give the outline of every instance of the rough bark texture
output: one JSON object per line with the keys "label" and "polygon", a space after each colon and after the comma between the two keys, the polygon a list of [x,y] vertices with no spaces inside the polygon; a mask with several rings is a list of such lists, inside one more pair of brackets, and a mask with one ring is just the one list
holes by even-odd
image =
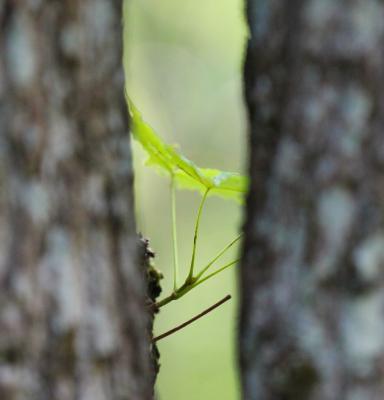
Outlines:
{"label": "rough bark texture", "polygon": [[384,398],[384,97],[384,2],[376,0],[248,0],[247,13],[251,33],[245,67],[245,91],[250,123],[250,166],[251,184],[247,207],[244,250],[241,273],[242,294],[240,340],[243,398],[250,400],[345,400],[378,400]]}
{"label": "rough bark texture", "polygon": [[[153,339],[153,330],[155,314],[159,312],[158,308],[154,306],[162,291],[160,282],[163,277],[162,273],[156,269],[153,261],[155,257],[155,254],[149,245],[149,240],[142,237],[140,239],[140,264],[145,272],[145,279],[147,283],[147,293],[146,304],[150,313],[150,317],[148,320],[148,325],[147,330],[149,339]],[[152,369],[151,373],[152,379],[152,386],[154,387],[157,376],[160,369],[160,353],[156,344],[157,343],[151,343],[151,349],[150,347],[151,357],[150,355]]]}
{"label": "rough bark texture", "polygon": [[144,301],[145,290],[143,274],[138,267],[132,192],[132,172],[127,115],[123,89],[121,0],[22,1],[0,0],[0,333],[0,399],[5,400],[49,400],[53,399],[106,400],[118,399],[145,400],[152,398],[152,381],[147,330],[149,322]]}

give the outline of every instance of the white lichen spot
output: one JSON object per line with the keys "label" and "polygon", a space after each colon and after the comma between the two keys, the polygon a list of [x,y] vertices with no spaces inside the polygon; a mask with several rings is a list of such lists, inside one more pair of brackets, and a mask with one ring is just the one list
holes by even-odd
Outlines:
{"label": "white lichen spot", "polygon": [[316,318],[312,313],[305,309],[303,309],[298,316],[297,320],[298,324],[298,331],[302,337],[300,337],[299,343],[302,345],[306,352],[316,354],[320,349],[324,348],[325,337],[321,321]]}
{"label": "white lichen spot", "polygon": [[324,21],[328,21],[331,17],[331,16],[335,14],[334,10],[337,5],[333,0],[325,0],[319,1],[315,0],[311,0],[307,2],[305,10],[304,9],[305,18],[308,19],[313,27],[318,29],[321,28]]}
{"label": "white lichen spot", "polygon": [[342,108],[342,118],[345,124],[344,133],[341,137],[340,144],[342,153],[348,156],[356,156],[361,149],[362,141],[368,132],[366,127],[372,108],[372,100],[366,92],[357,86],[350,86],[345,92],[339,100],[339,103]]}
{"label": "white lichen spot", "polygon": [[328,58],[333,56],[337,58],[353,58],[370,57],[372,59],[379,56],[375,50],[380,44],[384,28],[382,22],[384,18],[384,8],[382,4],[376,0],[357,1],[349,7],[345,8],[342,3],[331,0],[310,0],[305,8],[303,20],[306,22],[306,42],[309,48],[319,55],[323,55]]}
{"label": "white lichen spot", "polygon": [[348,367],[357,375],[362,378],[367,377],[375,368],[375,363],[380,357],[384,349],[384,298],[383,293],[378,292],[374,292],[361,297],[357,297],[346,304],[344,311],[342,313],[342,329],[344,349],[348,362]]}
{"label": "white lichen spot", "polygon": [[0,337],[0,349],[7,345],[8,342],[12,342],[16,343],[18,340],[22,339],[24,335],[23,328],[23,321],[20,309],[15,303],[7,302],[3,302],[2,307],[0,314],[0,326],[2,334]]}
{"label": "white lichen spot", "polygon": [[[334,87],[325,84],[321,86],[320,90],[316,89],[316,95],[311,96],[310,98],[305,101],[304,107],[304,111],[305,119],[308,129],[312,130],[319,126],[326,116],[338,101],[338,96],[337,92]],[[315,86],[318,84],[315,82],[310,83]]]}
{"label": "white lichen spot", "polygon": [[272,88],[272,83],[270,77],[265,74],[261,74],[257,79],[255,89],[258,99],[262,100],[266,100],[271,94],[273,87]]}
{"label": "white lichen spot", "polygon": [[353,254],[353,260],[360,279],[367,283],[375,283],[380,276],[384,275],[384,233],[377,233],[377,234],[367,238],[356,249]]}
{"label": "white lichen spot", "polygon": [[[106,357],[110,356],[115,353],[118,347],[117,329],[111,317],[111,313],[108,313],[106,309],[100,305],[96,306],[96,304],[90,311],[89,317],[92,329],[92,339],[93,351],[100,357]],[[111,297],[112,297],[112,293],[109,293]]]}
{"label": "white lichen spot", "polygon": [[29,273],[24,271],[16,276],[12,283],[13,288],[19,302],[24,304],[27,309],[33,308],[34,302],[37,299],[33,282]]}
{"label": "white lichen spot", "polygon": [[320,318],[309,308],[303,307],[297,314],[297,319],[298,323],[297,330],[298,336],[297,341],[300,345],[304,353],[309,354],[313,360],[316,360],[316,364],[320,367],[319,369],[328,382],[334,373],[334,369],[338,367],[339,363],[338,359],[339,355],[330,344],[332,341],[329,334],[324,326],[324,321]]}
{"label": "white lichen spot", "polygon": [[55,307],[54,317],[54,327],[58,332],[63,333],[75,328],[80,324],[82,316],[82,304],[80,270],[78,261],[73,255],[73,244],[68,234],[64,229],[57,228],[48,233],[47,251],[40,265],[40,283],[43,289],[51,298]]}
{"label": "white lichen spot", "polygon": [[21,367],[17,364],[13,365],[14,364],[9,365],[2,362],[0,365],[0,386],[2,393],[6,393],[10,398],[14,398],[25,399],[30,397],[31,388],[35,388],[36,377],[31,369],[32,368]]}
{"label": "white lichen spot", "polygon": [[51,211],[52,204],[51,203],[48,189],[44,185],[43,181],[33,180],[26,180],[14,179],[9,187],[9,195],[13,203],[22,209],[32,222],[38,225],[46,223],[48,221]]}
{"label": "white lichen spot", "polygon": [[108,129],[112,132],[116,132],[124,130],[125,128],[123,121],[122,114],[120,110],[121,109],[117,109],[114,107],[110,107],[107,114],[107,121]]}
{"label": "white lichen spot", "polygon": [[24,208],[27,212],[33,222],[40,225],[46,223],[49,218],[51,210],[50,198],[47,190],[43,183],[36,181],[31,181],[24,185],[23,186],[23,191],[22,195],[20,199],[23,203]]}
{"label": "white lichen spot", "polygon": [[117,197],[113,198],[110,204],[112,214],[116,216],[120,216],[123,220],[128,214],[129,216],[129,210],[127,200],[121,196],[115,196]]}
{"label": "white lichen spot", "polygon": [[382,3],[376,0],[367,0],[363,1],[358,1],[355,6],[348,8],[352,14],[351,17],[354,30],[352,44],[362,52],[374,51],[375,53],[378,45],[380,48],[380,43],[384,30],[383,22],[384,18],[384,8]]}
{"label": "white lichen spot", "polygon": [[77,58],[81,55],[81,51],[83,46],[81,31],[80,27],[76,23],[70,23],[63,28],[61,32],[60,39],[60,45],[63,52],[67,57],[73,58]]}
{"label": "white lichen spot", "polygon": [[277,173],[284,181],[289,182],[294,182],[298,180],[302,171],[302,164],[301,166],[302,157],[301,148],[295,142],[288,138],[286,138],[280,143],[278,150],[278,154],[276,158],[277,162],[276,167]]}
{"label": "white lichen spot", "polygon": [[84,400],[106,400],[110,397],[106,395],[106,391],[108,386],[107,382],[108,382],[107,378],[104,374],[103,368],[94,368],[91,373],[86,374],[79,383],[78,397]]}
{"label": "white lichen spot", "polygon": [[29,0],[25,3],[27,3],[29,8],[34,11],[37,11],[42,5],[43,0]]}
{"label": "white lichen spot", "polygon": [[315,132],[314,139],[318,141],[318,130],[321,126],[327,133],[327,140],[330,147],[346,157],[357,157],[361,149],[362,143],[365,137],[368,132],[366,127],[370,117],[373,103],[369,93],[365,91],[362,87],[355,85],[351,85],[337,89],[325,84],[322,88],[308,98],[304,107],[305,125],[306,129]]}
{"label": "white lichen spot", "polygon": [[101,46],[105,45],[108,40],[108,36],[105,32],[109,32],[114,23],[114,7],[113,3],[107,0],[93,0],[91,7],[85,7],[86,17],[86,25],[89,29],[92,35],[92,39],[93,43],[97,46]]}
{"label": "white lichen spot", "polygon": [[75,128],[72,123],[57,113],[57,114],[51,116],[50,121],[51,130],[50,141],[50,151],[52,152],[52,156],[59,161],[63,160],[71,156],[74,150],[73,147],[73,141],[75,134]]}
{"label": "white lichen spot", "polygon": [[57,165],[59,162],[69,158],[73,154],[75,145],[76,129],[72,124],[72,122],[66,119],[59,113],[53,112],[49,120],[49,125],[50,133],[48,137],[48,150],[45,152],[43,162],[43,170],[45,174],[49,176],[55,173]]}
{"label": "white lichen spot", "polygon": [[95,214],[99,216],[106,216],[108,204],[107,206],[105,195],[105,179],[100,175],[93,174],[95,175],[90,176],[87,181],[83,188],[82,193],[82,202],[87,210],[92,214]]}
{"label": "white lichen spot", "polygon": [[356,385],[351,385],[351,387],[347,389],[348,391],[346,394],[346,399],[344,400],[364,400],[371,399],[372,394],[372,390],[368,385],[368,387],[363,384],[362,387],[356,387]]}
{"label": "white lichen spot", "polygon": [[102,358],[109,357],[118,350],[119,338],[117,323],[118,318],[116,314],[116,285],[115,277],[111,268],[110,251],[108,239],[105,234],[104,230],[93,229],[87,236],[87,241],[88,247],[80,253],[80,260],[85,269],[87,277],[87,301],[85,305],[87,309],[85,316],[84,323],[87,329],[84,346],[92,352],[96,358]]}
{"label": "white lichen spot", "polygon": [[34,31],[28,18],[19,13],[14,13],[14,16],[10,22],[8,35],[6,35],[6,60],[10,76],[15,85],[24,89],[33,85],[36,78],[38,66],[37,54],[34,38]]}
{"label": "white lichen spot", "polygon": [[317,211],[317,222],[319,227],[321,238],[321,246],[317,255],[316,266],[316,274],[320,277],[326,277],[333,272],[337,265],[338,257],[343,251],[348,240],[350,229],[354,219],[356,208],[355,202],[352,196],[347,190],[340,187],[333,187],[323,192],[320,196]]}

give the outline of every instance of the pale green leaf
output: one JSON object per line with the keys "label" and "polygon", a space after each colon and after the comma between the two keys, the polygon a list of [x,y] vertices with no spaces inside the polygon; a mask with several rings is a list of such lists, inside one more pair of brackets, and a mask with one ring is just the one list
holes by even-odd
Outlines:
{"label": "pale green leaf", "polygon": [[155,132],[142,118],[140,113],[131,100],[128,97],[128,103],[131,120],[131,131],[133,136],[142,146],[148,156],[147,165],[154,167],[161,172],[165,172],[175,179],[178,188],[185,189],[196,190],[203,193],[209,188],[209,194],[242,201],[247,189],[248,183],[246,177],[237,173],[223,171],[215,169],[200,168],[191,161],[182,155],[178,150],[162,141],[162,140]]}

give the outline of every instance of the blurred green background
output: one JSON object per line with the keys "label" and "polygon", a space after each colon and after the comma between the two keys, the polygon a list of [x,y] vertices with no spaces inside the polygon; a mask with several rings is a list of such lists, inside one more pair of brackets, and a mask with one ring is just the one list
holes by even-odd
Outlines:
{"label": "blurred green background", "polygon": [[[246,35],[242,0],[127,0],[125,12],[125,63],[128,91],[145,118],[167,142],[179,144],[182,152],[200,166],[242,172],[246,162],[245,150],[245,132],[241,88],[241,68]],[[236,267],[200,286],[181,299],[164,307],[156,320],[155,333],[159,334],[190,318],[231,292],[233,299],[217,310],[182,331],[159,342],[161,357],[161,368],[157,384],[157,392],[160,400],[195,400],[206,399],[235,400],[239,398],[237,377],[235,344],[237,323],[235,314],[237,306]],[[136,206],[138,229],[149,239],[156,254],[156,265],[164,274],[163,295],[170,293],[172,286],[172,252],[169,183],[165,178],[159,177],[150,169],[143,166],[144,155],[138,145],[134,143]],[[226,244],[236,236],[241,224],[241,207],[226,200],[210,198],[204,211],[198,245],[197,264],[198,269],[211,258]],[[178,192],[177,203],[180,262],[184,277],[187,272],[192,244],[194,222],[200,198],[198,194],[191,192]],[[237,249],[222,262],[236,258]]]}

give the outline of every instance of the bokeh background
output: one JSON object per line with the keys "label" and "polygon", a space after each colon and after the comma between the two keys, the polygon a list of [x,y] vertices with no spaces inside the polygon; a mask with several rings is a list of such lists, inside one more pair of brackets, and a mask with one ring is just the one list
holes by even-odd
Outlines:
{"label": "bokeh background", "polygon": [[[185,155],[200,166],[243,172],[246,164],[244,113],[242,99],[241,68],[245,46],[246,34],[242,0],[127,0],[125,6],[125,63],[128,91],[145,118],[167,142],[178,144]],[[190,318],[229,293],[233,295],[233,299],[217,310],[182,331],[159,342],[161,357],[161,367],[156,390],[160,400],[187,400],[208,399],[235,400],[239,398],[235,347],[237,323],[235,315],[238,301],[235,267],[200,286],[181,299],[164,307],[156,320],[155,333],[159,334]],[[134,144],[136,207],[138,229],[149,239],[156,254],[156,266],[164,273],[163,296],[172,290],[172,251],[169,182],[143,165],[144,155],[138,145]],[[241,207],[226,200],[210,198],[204,211],[198,245],[197,266],[202,266],[226,244],[236,236],[241,226]],[[177,203],[180,262],[183,278],[187,272],[192,244],[194,222],[200,198],[196,192],[177,192]],[[237,255],[235,250],[222,261],[234,259]]]}

